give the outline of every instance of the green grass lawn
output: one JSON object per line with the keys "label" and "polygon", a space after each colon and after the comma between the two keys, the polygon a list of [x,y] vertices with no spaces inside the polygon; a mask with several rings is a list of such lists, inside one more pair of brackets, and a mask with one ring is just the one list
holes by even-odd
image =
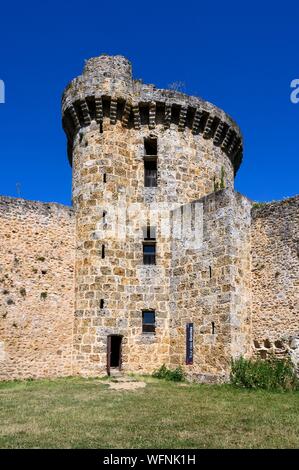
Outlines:
{"label": "green grass lawn", "polygon": [[109,389],[107,381],[97,379],[67,378],[66,379],[8,382],[0,383],[0,448],[299,448],[299,392],[277,393],[273,392],[240,390],[228,385],[198,385],[172,383],[148,378],[146,388],[133,391],[114,391]]}

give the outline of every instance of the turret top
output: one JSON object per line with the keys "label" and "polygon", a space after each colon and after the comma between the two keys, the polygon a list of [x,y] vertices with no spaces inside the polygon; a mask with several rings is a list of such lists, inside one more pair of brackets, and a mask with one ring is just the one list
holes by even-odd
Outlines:
{"label": "turret top", "polygon": [[177,125],[178,131],[182,132],[187,128],[191,129],[194,135],[202,133],[204,137],[208,139],[213,138],[214,144],[221,147],[230,158],[237,172],[242,158],[242,136],[239,128],[232,118],[214,105],[198,97],[191,96],[172,90],[157,89],[154,85],[143,84],[141,80],[133,80],[131,63],[128,59],[120,55],[112,56],[103,55],[87,60],[82,75],[72,80],[65,90],[62,99],[63,125],[68,137],[70,159],[74,136],[81,127],[89,125],[93,119],[99,124],[103,121],[104,116],[110,115],[110,123],[114,125],[119,118],[124,127],[133,126],[138,129],[148,121],[150,129],[155,128],[157,119],[167,128],[172,124]]}
{"label": "turret top", "polygon": [[102,54],[101,56],[88,59],[85,63],[83,74],[95,77],[122,79],[130,81],[132,78],[132,67],[130,61],[123,56],[119,55],[113,56]]}

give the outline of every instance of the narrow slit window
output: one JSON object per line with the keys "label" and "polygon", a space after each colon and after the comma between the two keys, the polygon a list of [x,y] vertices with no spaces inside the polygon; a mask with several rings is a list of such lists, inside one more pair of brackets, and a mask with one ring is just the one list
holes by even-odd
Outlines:
{"label": "narrow slit window", "polygon": [[215,332],[215,324],[213,321],[211,325],[212,325],[212,333],[214,336]]}
{"label": "narrow slit window", "polygon": [[209,277],[212,278],[212,269],[210,265],[209,268]]}
{"label": "narrow slit window", "polygon": [[100,302],[100,308],[103,309],[104,307],[104,299],[101,299]]}
{"label": "narrow slit window", "polygon": [[142,313],[142,332],[145,333],[155,333],[156,328],[155,317],[155,311],[153,310],[144,310]]}
{"label": "narrow slit window", "polygon": [[144,240],[147,241],[153,240],[154,242],[156,239],[156,227],[148,225],[143,229],[144,236]]}
{"label": "narrow slit window", "polygon": [[103,176],[103,183],[106,183],[106,173],[104,173]]}
{"label": "narrow slit window", "polygon": [[105,246],[106,245],[102,244],[102,254],[101,252],[102,256],[102,259],[106,258],[105,257]]}
{"label": "narrow slit window", "polygon": [[157,156],[157,138],[151,137],[149,137],[144,139],[144,155],[155,156]]}
{"label": "narrow slit window", "polygon": [[105,211],[103,211],[102,217],[103,227],[106,228],[106,218],[107,212]]}
{"label": "narrow slit window", "polygon": [[144,186],[147,187],[157,187],[157,157],[144,157]]}

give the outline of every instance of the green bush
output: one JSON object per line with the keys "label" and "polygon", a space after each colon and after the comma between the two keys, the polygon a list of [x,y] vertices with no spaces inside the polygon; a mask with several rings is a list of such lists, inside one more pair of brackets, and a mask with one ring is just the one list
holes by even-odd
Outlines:
{"label": "green bush", "polygon": [[172,370],[167,368],[165,364],[163,364],[160,368],[154,371],[153,376],[153,377],[166,380],[180,382],[184,380],[185,379],[185,375],[183,371],[182,367],[177,367],[176,369]]}
{"label": "green bush", "polygon": [[299,382],[292,363],[289,358],[285,359],[278,359],[272,356],[266,360],[259,359],[253,360],[254,359],[248,360],[241,357],[232,361],[232,364],[230,378],[232,384],[240,387],[244,387],[253,389],[280,390],[299,390]]}

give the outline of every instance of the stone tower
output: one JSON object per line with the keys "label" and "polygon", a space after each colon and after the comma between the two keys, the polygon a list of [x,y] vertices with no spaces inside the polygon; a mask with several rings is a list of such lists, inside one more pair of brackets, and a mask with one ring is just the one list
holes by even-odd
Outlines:
{"label": "stone tower", "polygon": [[[73,345],[73,372],[85,375],[98,375],[115,366],[128,371],[150,372],[164,363],[172,366],[183,365],[188,373],[202,377],[224,377],[231,357],[247,353],[249,346],[250,323],[248,285],[246,274],[249,269],[248,233],[250,205],[247,199],[233,192],[234,178],[242,158],[242,139],[239,128],[227,114],[208,102],[173,90],[162,90],[132,79],[131,63],[124,57],[103,55],[87,61],[82,75],[72,81],[65,90],[62,102],[63,125],[68,141],[68,154],[73,170],[73,201],[76,219],[75,306]],[[188,249],[183,241],[173,237],[173,225],[167,233],[161,227],[161,210],[167,211],[171,221],[185,208],[191,228],[195,201],[200,203],[202,211],[202,244],[196,249]],[[152,207],[158,208],[153,219]]]}

